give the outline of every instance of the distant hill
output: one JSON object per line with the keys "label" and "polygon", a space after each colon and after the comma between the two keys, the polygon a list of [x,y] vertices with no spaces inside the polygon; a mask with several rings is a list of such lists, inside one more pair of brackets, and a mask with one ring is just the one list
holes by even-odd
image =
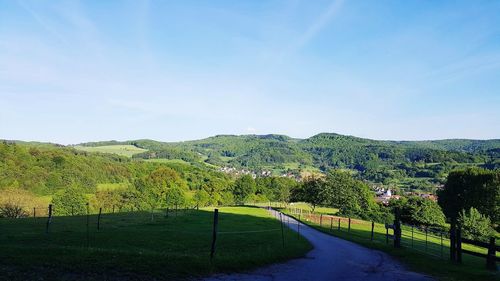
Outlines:
{"label": "distant hill", "polygon": [[392,141],[374,140],[331,133],[322,133],[306,139],[297,139],[282,135],[219,135],[199,140],[179,142],[162,142],[151,140],[134,140],[122,142],[112,141],[79,144],[83,146],[133,145],[146,151],[132,155],[133,158],[154,159],[181,159],[188,162],[200,162],[221,167],[226,166],[257,171],[270,170],[275,174],[288,173],[299,174],[303,171],[325,171],[332,168],[348,169],[363,179],[376,183],[393,185],[401,188],[433,191],[438,185],[443,183],[448,172],[454,169],[470,166],[481,166],[492,169],[500,167],[500,139],[482,140],[451,139],[447,140],[413,141]]}

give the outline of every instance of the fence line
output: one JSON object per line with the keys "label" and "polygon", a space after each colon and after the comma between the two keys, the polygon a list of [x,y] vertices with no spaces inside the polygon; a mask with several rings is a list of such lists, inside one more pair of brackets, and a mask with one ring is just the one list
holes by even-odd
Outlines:
{"label": "fence line", "polygon": [[[381,237],[385,237],[385,243],[388,244],[389,240],[394,240],[395,248],[399,244],[406,248],[438,258],[443,259],[447,259],[446,251],[449,251],[453,261],[453,251],[458,252],[454,255],[459,257],[457,262],[461,263],[461,254],[463,253],[485,258],[487,269],[496,270],[496,262],[500,261],[500,257],[496,256],[496,252],[500,252],[500,246],[495,244],[495,239],[491,238],[489,243],[482,242],[465,239],[460,239],[457,246],[454,250],[451,232],[447,232],[429,227],[422,227],[405,224],[395,225],[386,225],[385,231],[385,235],[374,229],[381,230],[380,225],[376,223],[333,215],[319,214],[309,211],[296,208],[286,208],[287,212],[293,215],[298,214],[299,220],[308,223],[318,226],[333,233],[338,232],[348,232],[349,236],[353,236],[374,242],[380,242]],[[485,248],[488,254],[478,252],[478,248],[462,249],[462,244]],[[337,229],[333,228],[333,219],[339,220]],[[329,226],[322,223],[325,219],[330,219]],[[370,232],[366,237],[358,232]],[[390,228],[394,230],[394,234],[389,233]]]}

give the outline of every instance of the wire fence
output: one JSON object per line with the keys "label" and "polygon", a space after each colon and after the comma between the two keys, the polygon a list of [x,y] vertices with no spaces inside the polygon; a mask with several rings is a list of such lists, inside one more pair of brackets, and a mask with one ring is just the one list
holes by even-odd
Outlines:
{"label": "wire fence", "polygon": [[[386,244],[392,247],[393,242],[395,238],[393,225],[384,224],[346,217],[317,213],[307,210],[285,206],[284,212],[307,224],[317,227],[323,231],[330,232],[339,236],[348,238],[350,237],[367,242]],[[431,256],[439,259],[446,260],[450,260],[450,244],[451,246],[450,232],[430,227],[417,226],[406,224],[402,224],[400,242],[401,246],[405,248],[422,254]],[[478,247],[472,244],[467,243],[464,238],[461,245],[466,251],[486,255],[488,254],[488,249],[484,247]],[[498,261],[499,254],[495,254]]]}
{"label": "wire fence", "polygon": [[[141,210],[135,208],[120,212],[119,208],[104,210],[100,207],[97,212],[91,213],[88,203],[85,207],[85,214],[73,212],[69,216],[67,207],[63,215],[59,215],[58,209],[51,205],[47,206],[26,207],[22,210],[31,210],[31,215],[20,218],[0,218],[0,224],[3,230],[0,234],[0,245],[4,246],[15,245],[19,246],[30,245],[34,247],[39,247],[55,249],[87,249],[92,251],[115,250],[120,247],[119,243],[123,243],[130,247],[138,249],[142,252],[156,251],[149,241],[145,242],[141,236],[158,238],[162,235],[176,239],[176,248],[189,243],[188,251],[201,255],[210,253],[211,261],[215,258],[217,253],[230,250],[235,240],[239,240],[258,235],[269,235],[269,239],[261,239],[260,243],[267,241],[283,240],[282,247],[289,245],[285,240],[291,230],[283,229],[283,222],[261,224],[255,219],[256,225],[235,223],[237,216],[229,213],[221,213],[222,219],[221,224],[215,225],[216,218],[212,215],[218,214],[218,209],[206,209],[200,210],[195,206],[190,207]],[[112,242],[113,237],[118,238],[116,242]],[[81,210],[80,206],[74,209]],[[276,244],[269,243],[270,247]],[[218,235],[220,239],[216,241]]]}

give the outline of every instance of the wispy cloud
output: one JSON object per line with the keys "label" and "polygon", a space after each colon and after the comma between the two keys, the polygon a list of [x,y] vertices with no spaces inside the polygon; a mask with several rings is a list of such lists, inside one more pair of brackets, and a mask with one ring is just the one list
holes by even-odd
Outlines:
{"label": "wispy cloud", "polygon": [[426,74],[424,78],[434,77],[438,77],[441,82],[450,82],[455,81],[462,78],[474,75],[479,74],[485,71],[490,71],[500,69],[500,53],[497,54],[479,55],[472,56],[458,60],[443,66],[434,70]]}
{"label": "wispy cloud", "polygon": [[68,43],[64,36],[51,24],[49,20],[46,19],[38,13],[29,5],[23,1],[19,0],[18,2],[20,6],[32,16],[36,22],[42,26],[46,31],[62,43],[66,44]]}
{"label": "wispy cloud", "polygon": [[343,4],[344,0],[333,0],[330,4],[317,18],[306,30],[303,34],[294,41],[278,56],[281,60],[293,54],[301,49],[310,42],[313,38],[319,34],[324,27],[328,25],[335,16],[340,10]]}

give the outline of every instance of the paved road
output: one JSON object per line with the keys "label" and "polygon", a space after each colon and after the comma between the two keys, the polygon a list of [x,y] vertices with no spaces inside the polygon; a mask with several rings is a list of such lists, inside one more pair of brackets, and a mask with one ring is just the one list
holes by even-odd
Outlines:
{"label": "paved road", "polygon": [[[214,275],[204,280],[209,281],[223,281],[236,280],[269,281],[267,280],[277,281],[281,280],[286,281],[299,280],[303,281],[312,280],[318,281],[325,280],[417,280],[433,280],[431,277],[406,270],[402,265],[383,252],[369,249],[348,241],[344,240],[322,233],[303,224],[300,224],[300,233],[311,242],[314,247],[304,258],[292,260],[286,263],[276,264],[261,268],[249,273],[233,274],[224,274]],[[297,229],[297,221],[290,217],[290,227],[295,230]],[[277,212],[273,211],[273,215],[278,216]]]}

